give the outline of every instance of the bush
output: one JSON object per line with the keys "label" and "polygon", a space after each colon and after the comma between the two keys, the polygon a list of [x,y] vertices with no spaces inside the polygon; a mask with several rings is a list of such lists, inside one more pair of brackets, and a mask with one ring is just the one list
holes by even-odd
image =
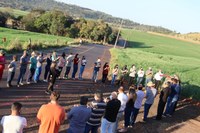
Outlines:
{"label": "bush", "polygon": [[23,46],[20,41],[16,38],[16,39],[11,41],[10,44],[9,46],[8,44],[7,50],[11,52],[15,52],[22,51],[23,50]]}

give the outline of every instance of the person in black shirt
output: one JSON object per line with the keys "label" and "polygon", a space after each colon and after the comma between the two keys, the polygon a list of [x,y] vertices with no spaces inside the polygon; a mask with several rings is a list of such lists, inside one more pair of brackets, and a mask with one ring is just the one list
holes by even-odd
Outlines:
{"label": "person in black shirt", "polygon": [[[48,55],[46,59],[46,62],[47,63],[45,67],[45,73],[44,73],[44,82],[47,82],[49,80],[50,74],[49,74],[50,73],[50,66],[51,66],[52,60],[51,60],[51,54]],[[48,76],[48,79],[47,79],[47,76]],[[48,76],[49,75],[49,76]]]}
{"label": "person in black shirt", "polygon": [[115,130],[115,124],[118,112],[120,108],[121,104],[121,103],[117,98],[117,92],[112,92],[110,97],[110,101],[107,104],[104,117],[103,117],[101,125],[101,133],[112,133],[117,132],[113,130]]}

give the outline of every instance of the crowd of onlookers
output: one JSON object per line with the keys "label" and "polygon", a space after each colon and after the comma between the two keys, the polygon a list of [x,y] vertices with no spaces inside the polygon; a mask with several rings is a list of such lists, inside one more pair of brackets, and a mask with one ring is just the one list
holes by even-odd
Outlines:
{"label": "crowd of onlookers", "polygon": [[[73,69],[71,78],[75,80],[78,69],[80,69],[78,76],[79,80],[83,80],[82,76],[87,62],[85,55],[80,60],[78,54],[74,55],[72,53],[66,56],[64,52],[61,56],[57,56],[56,51],[44,57],[42,53],[38,53],[32,52],[29,58],[26,51],[24,51],[20,59],[20,73],[17,82],[17,86],[23,85],[23,79],[28,68],[27,84],[34,82],[39,82],[42,69],[42,64],[46,62],[44,77],[44,82],[49,81],[49,86],[45,92],[50,95],[50,102],[41,106],[37,114],[37,120],[39,124],[39,133],[58,133],[60,125],[64,123],[65,119],[69,120],[69,127],[67,130],[68,133],[97,133],[99,128],[102,133],[127,132],[128,128],[133,127],[136,121],[138,113],[141,108],[144,100],[144,110],[143,121],[148,123],[148,114],[151,107],[154,103],[155,98],[159,93],[159,101],[157,109],[157,114],[155,114],[155,119],[160,120],[164,117],[172,117],[178,102],[181,89],[180,80],[177,75],[171,76],[163,74],[161,70],[160,70],[154,74],[152,69],[150,66],[146,72],[141,67],[137,72],[136,66],[132,65],[130,69],[126,65],[120,69],[118,65],[115,65],[111,73],[109,63],[105,63],[102,68],[102,83],[106,82],[109,72],[112,75],[111,86],[119,85],[118,92],[113,91],[109,97],[104,97],[102,92],[98,91],[94,93],[94,101],[88,103],[88,97],[82,96],[80,99],[80,105],[76,105],[68,112],[66,114],[64,108],[59,105],[60,94],[52,89],[57,78],[59,79],[63,78],[68,80],[71,67],[73,66]],[[2,118],[1,123],[2,129],[4,133],[23,133],[23,128],[27,126],[27,121],[25,117],[20,116],[21,112],[22,104],[18,102],[14,102],[11,106],[11,114]],[[12,61],[8,65],[8,71],[7,86],[12,87],[12,82],[17,66],[17,58],[14,54]],[[93,72],[92,81],[97,82],[99,73],[101,68],[101,60],[99,57],[95,62]],[[3,51],[0,51],[0,72],[1,76],[6,63]],[[122,129],[118,129],[118,122],[123,119],[124,121],[124,126]],[[128,78],[129,89],[125,93],[124,85]],[[63,77],[61,73],[65,66],[66,67]],[[116,80],[118,76],[120,79]],[[77,65],[80,64],[80,67]]]}

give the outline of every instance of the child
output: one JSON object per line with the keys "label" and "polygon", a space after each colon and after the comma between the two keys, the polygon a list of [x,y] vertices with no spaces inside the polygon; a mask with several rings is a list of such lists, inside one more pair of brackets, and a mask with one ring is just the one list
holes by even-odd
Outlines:
{"label": "child", "polygon": [[13,55],[13,59],[8,66],[8,72],[7,83],[7,87],[12,87],[11,83],[14,77],[17,65],[16,63],[17,59],[17,56],[15,55]]}

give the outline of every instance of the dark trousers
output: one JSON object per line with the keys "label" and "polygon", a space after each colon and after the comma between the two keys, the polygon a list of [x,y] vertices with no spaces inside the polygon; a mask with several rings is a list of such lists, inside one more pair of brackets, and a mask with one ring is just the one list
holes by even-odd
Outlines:
{"label": "dark trousers", "polygon": [[131,117],[132,107],[128,107],[128,105],[125,109],[124,114],[124,120],[125,124],[124,122],[125,127],[128,127],[129,126],[131,121]]}
{"label": "dark trousers", "polygon": [[106,83],[105,82],[107,78],[108,74],[102,74],[102,83]]}
{"label": "dark trousers", "polygon": [[56,72],[55,68],[51,68],[50,71],[50,73],[52,77],[51,76],[51,81],[49,82],[48,91],[53,91],[54,90],[53,87],[55,83],[57,75]]}
{"label": "dark trousers", "polygon": [[86,124],[84,133],[90,133],[91,130],[91,133],[98,133],[98,130],[99,126],[92,126],[88,124]]}
{"label": "dark trousers", "polygon": [[34,77],[35,70],[36,69],[32,68],[28,70],[31,70],[29,71],[28,80],[27,79],[28,82],[32,81],[33,75]]}
{"label": "dark trousers", "polygon": [[24,76],[26,72],[26,68],[20,68],[20,73],[18,77],[17,84],[17,85],[21,82],[22,84]]}
{"label": "dark trousers", "polygon": [[159,80],[155,80],[155,88],[159,91],[160,91],[161,81]]}
{"label": "dark trousers", "polygon": [[119,80],[117,84],[118,86],[122,86],[124,82],[125,78],[124,75],[121,75]]}
{"label": "dark trousers", "polygon": [[144,119],[143,117],[144,121],[146,121],[149,111],[149,110],[152,105],[153,104],[146,104],[145,102],[144,109]]}
{"label": "dark trousers", "polygon": [[160,99],[158,104],[157,113],[156,119],[159,120],[163,119],[162,118],[162,116],[165,106],[166,102],[162,102],[164,101],[161,99]]}
{"label": "dark trousers", "polygon": [[65,73],[65,77],[68,77],[69,71],[70,73],[71,65],[69,68],[67,65]]}
{"label": "dark trousers", "polygon": [[50,66],[47,66],[45,67],[44,80],[47,80],[47,76],[48,76],[48,80],[49,80],[49,76],[47,75],[50,75]]}
{"label": "dark trousers", "polygon": [[8,71],[7,84],[11,85],[11,83],[14,77],[15,73],[16,72],[12,72]]}
{"label": "dark trousers", "polygon": [[74,65],[73,68],[72,78],[75,78],[75,76],[78,70],[78,65]]}
{"label": "dark trousers", "polygon": [[138,109],[134,107],[133,112],[132,110],[131,123],[133,126],[135,122],[138,114],[139,113],[139,109]]}
{"label": "dark trousers", "polygon": [[135,77],[129,77],[129,85],[135,84],[134,79],[135,81]]}

